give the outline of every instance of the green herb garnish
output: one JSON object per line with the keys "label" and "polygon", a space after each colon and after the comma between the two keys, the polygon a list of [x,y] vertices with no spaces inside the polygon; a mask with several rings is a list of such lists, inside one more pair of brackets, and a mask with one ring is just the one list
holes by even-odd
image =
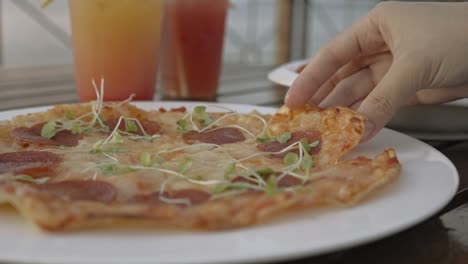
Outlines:
{"label": "green herb garnish", "polygon": [[318,140],[315,141],[309,144],[309,146],[310,148],[314,148],[318,146],[320,143],[320,141]]}
{"label": "green herb garnish", "polygon": [[38,178],[34,178],[28,175],[15,175],[14,178],[14,180],[20,181],[24,181],[33,183],[38,184],[42,184],[46,183],[49,179],[49,177]]}
{"label": "green herb garnish", "polygon": [[146,152],[142,152],[140,155],[140,164],[145,167],[151,167],[153,164],[152,158],[150,153]]}
{"label": "green herb garnish", "polygon": [[48,121],[48,122],[44,124],[41,130],[41,136],[45,138],[53,138],[59,131],[59,129],[57,129],[57,123],[54,121]]}
{"label": "green herb garnish", "polygon": [[125,121],[126,132],[131,133],[136,133],[138,130],[138,128],[136,124],[133,120],[128,119],[124,119]]}
{"label": "green herb garnish", "polygon": [[153,140],[158,138],[162,136],[160,134],[146,135],[141,135],[133,134],[128,137],[128,138],[133,140],[137,140],[142,139],[152,142]]}
{"label": "green herb garnish", "polygon": [[204,177],[200,175],[198,175],[194,177],[195,180],[200,181],[204,180]]}
{"label": "green herb garnish", "polygon": [[156,155],[153,160],[154,160],[154,162],[160,165],[164,163],[165,161],[165,160],[162,156]]}
{"label": "green herb garnish", "polygon": [[183,162],[178,165],[178,172],[182,174],[189,170],[191,168],[192,164],[192,160],[190,158],[186,158]]}
{"label": "green herb garnish", "polygon": [[284,165],[289,166],[296,164],[299,160],[298,154],[291,152],[289,153],[288,153],[284,156],[283,161]]}
{"label": "green herb garnish", "polygon": [[124,143],[124,141],[122,137],[119,133],[114,133],[109,141],[110,144],[120,144]]}
{"label": "green herb garnish", "polygon": [[266,168],[263,168],[256,170],[256,173],[262,177],[264,177],[264,178],[273,174],[274,172],[274,170],[268,167],[264,167]]}
{"label": "green herb garnish", "polygon": [[221,193],[225,191],[232,190],[242,190],[251,189],[258,190],[260,187],[257,186],[246,182],[232,182],[234,183],[230,183],[217,185],[213,188],[212,192],[215,193]]}
{"label": "green herb garnish", "polygon": [[116,163],[100,163],[102,164],[98,164],[98,168],[102,171],[103,174],[110,175],[121,174],[128,173],[136,170],[127,165],[123,165]]}
{"label": "green herb garnish", "polygon": [[291,138],[291,134],[290,132],[286,132],[284,133],[275,139],[278,141],[278,142],[283,144],[288,142]]}
{"label": "green herb garnish", "polygon": [[206,111],[206,107],[204,106],[196,106],[193,111],[192,115],[195,119],[199,121],[205,126],[207,126],[213,123],[213,121],[211,117]]}
{"label": "green herb garnish", "polygon": [[69,110],[66,110],[65,113],[65,117],[70,120],[76,119],[75,118],[75,117],[73,113]]}
{"label": "green herb garnish", "polygon": [[188,131],[189,130],[188,127],[188,122],[186,120],[182,119],[177,121],[177,130],[182,133],[184,133]]}
{"label": "green herb garnish", "polygon": [[310,172],[310,169],[314,167],[314,162],[312,158],[308,155],[305,155],[303,158],[301,163],[300,166],[305,171],[307,176],[309,176]]}
{"label": "green herb garnish", "polygon": [[281,191],[278,186],[278,180],[276,176],[272,175],[268,178],[268,179],[266,183],[265,190],[266,194],[271,196]]}
{"label": "green herb garnish", "polygon": [[305,152],[309,153],[310,151],[310,146],[307,140],[307,139],[304,138],[300,140],[301,147],[302,147]]}
{"label": "green herb garnish", "polygon": [[236,164],[233,162],[229,164],[225,167],[224,172],[224,177],[225,179],[229,179],[231,175],[233,175],[235,173],[236,169]]}
{"label": "green herb garnish", "polygon": [[262,143],[268,143],[272,141],[272,138],[267,136],[264,136],[256,138],[256,141]]}

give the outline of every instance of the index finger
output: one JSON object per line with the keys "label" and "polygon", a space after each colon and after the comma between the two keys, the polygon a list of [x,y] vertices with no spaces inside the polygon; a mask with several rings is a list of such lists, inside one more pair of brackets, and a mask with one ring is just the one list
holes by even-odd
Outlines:
{"label": "index finger", "polygon": [[359,21],[346,30],[339,34],[322,48],[309,63],[293,83],[288,92],[285,99],[285,104],[290,108],[296,108],[304,105],[327,80],[336,72],[353,58],[361,53],[361,45],[360,40],[362,37],[361,35],[364,31],[366,20],[364,19]]}

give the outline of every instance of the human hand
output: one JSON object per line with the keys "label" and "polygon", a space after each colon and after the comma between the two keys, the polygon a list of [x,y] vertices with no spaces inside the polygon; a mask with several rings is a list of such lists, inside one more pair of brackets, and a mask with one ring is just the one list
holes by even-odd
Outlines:
{"label": "human hand", "polygon": [[363,141],[370,139],[386,124],[400,107],[406,104],[432,104],[448,102],[468,96],[468,3],[420,3],[382,2],[365,17],[337,36],[321,49],[309,63],[292,85],[285,98],[286,107],[296,108],[308,103],[318,104],[321,108],[339,105],[352,107],[367,117],[366,130]]}

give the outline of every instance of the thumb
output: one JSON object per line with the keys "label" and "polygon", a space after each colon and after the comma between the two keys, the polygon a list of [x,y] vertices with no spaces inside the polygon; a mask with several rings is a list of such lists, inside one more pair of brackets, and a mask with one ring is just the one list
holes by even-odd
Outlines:
{"label": "thumb", "polygon": [[423,65],[420,66],[413,62],[404,61],[402,64],[395,61],[384,77],[363,101],[357,111],[367,117],[366,130],[362,139],[363,142],[367,141],[380,131],[398,110],[401,106],[405,104],[409,98],[413,95],[422,87]]}

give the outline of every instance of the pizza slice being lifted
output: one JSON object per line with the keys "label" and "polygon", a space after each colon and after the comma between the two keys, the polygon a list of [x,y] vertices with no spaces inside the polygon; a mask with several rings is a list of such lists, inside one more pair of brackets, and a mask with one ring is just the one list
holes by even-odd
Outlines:
{"label": "pizza slice being lifted", "polygon": [[353,205],[377,187],[387,184],[399,175],[400,165],[394,151],[389,149],[373,158],[361,157],[345,160],[339,159],[358,144],[364,131],[364,117],[349,109],[340,107],[321,109],[311,106],[292,111],[284,107],[272,116],[256,112],[240,113],[226,109],[216,112],[208,112],[204,106],[198,106],[189,112],[184,108],[147,111],[138,108],[127,102],[109,103],[98,100],[92,103],[61,105],[44,112],[18,116],[0,125],[0,202],[10,203],[29,220],[45,230],[60,231],[94,226],[101,227],[119,219],[148,219],[155,222],[196,229],[222,229],[242,227],[268,220],[292,209],[328,205]]}

